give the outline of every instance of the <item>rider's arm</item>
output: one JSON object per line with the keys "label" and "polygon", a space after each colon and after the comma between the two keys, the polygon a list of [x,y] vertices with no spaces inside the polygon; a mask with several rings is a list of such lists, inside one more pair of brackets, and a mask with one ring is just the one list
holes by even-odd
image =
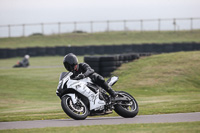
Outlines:
{"label": "rider's arm", "polygon": [[83,74],[86,78],[87,77],[94,73],[94,70],[86,63],[82,63],[80,64],[83,70]]}

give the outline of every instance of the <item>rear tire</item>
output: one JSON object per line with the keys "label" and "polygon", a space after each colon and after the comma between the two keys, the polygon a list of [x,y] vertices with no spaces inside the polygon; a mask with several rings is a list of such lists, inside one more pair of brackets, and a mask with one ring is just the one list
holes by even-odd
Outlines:
{"label": "rear tire", "polygon": [[61,98],[61,105],[65,113],[70,117],[76,120],[83,120],[87,118],[85,117],[87,117],[89,113],[88,109],[82,100],[78,99],[77,103],[75,104],[74,105],[70,96],[65,96]]}
{"label": "rear tire", "polygon": [[134,117],[138,114],[139,108],[137,102],[134,98],[134,97],[127,93],[127,92],[119,91],[121,92],[117,92],[119,93],[118,96],[130,98],[128,99],[132,100],[128,103],[125,102],[121,102],[121,104],[128,104],[126,105],[122,105],[118,104],[114,105],[115,109],[114,109],[117,114],[121,116],[126,118],[130,118]]}

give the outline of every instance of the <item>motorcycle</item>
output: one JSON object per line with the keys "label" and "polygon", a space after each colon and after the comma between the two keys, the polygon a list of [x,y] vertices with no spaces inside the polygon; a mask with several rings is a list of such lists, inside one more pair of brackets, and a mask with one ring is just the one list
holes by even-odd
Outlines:
{"label": "motorcycle", "polygon": [[[87,118],[87,116],[106,115],[112,113],[113,110],[119,115],[125,118],[130,118],[135,117],[138,113],[138,106],[137,101],[134,99],[135,98],[126,92],[122,91],[116,91],[117,95],[114,99],[109,95],[108,95],[106,91],[97,85],[93,83],[89,77],[82,79],[78,80],[74,80],[70,78],[73,74],[72,72],[62,72],[59,79],[59,82],[56,93],[57,95],[61,100],[61,104],[62,108],[67,115],[72,118],[76,120],[83,120]],[[118,80],[118,77],[114,76],[112,77],[106,81],[110,87],[114,85]]]}

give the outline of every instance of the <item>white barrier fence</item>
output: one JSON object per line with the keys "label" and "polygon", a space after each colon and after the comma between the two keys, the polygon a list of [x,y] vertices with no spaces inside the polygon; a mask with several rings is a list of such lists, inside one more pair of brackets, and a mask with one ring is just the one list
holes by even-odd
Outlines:
{"label": "white barrier fence", "polygon": [[120,31],[142,31],[140,32],[147,31],[172,31],[189,30],[193,31],[194,30],[200,29],[200,18],[173,18],[171,19],[152,19],[130,20],[116,20],[96,21],[74,22],[68,22],[46,23],[41,23],[27,24],[5,25],[0,25],[0,37],[14,37],[29,36],[35,34],[49,35],[52,34],[59,34],[75,32],[85,32],[90,33],[99,32]]}

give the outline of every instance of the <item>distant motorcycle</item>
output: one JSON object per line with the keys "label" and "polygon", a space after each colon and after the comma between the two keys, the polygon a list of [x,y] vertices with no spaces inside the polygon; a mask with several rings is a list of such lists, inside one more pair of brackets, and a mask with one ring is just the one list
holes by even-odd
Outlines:
{"label": "distant motorcycle", "polygon": [[[62,108],[67,115],[72,118],[76,120],[83,120],[87,118],[87,116],[105,115],[108,114],[112,113],[112,109],[113,110],[119,115],[126,118],[130,118],[135,117],[138,113],[138,106],[137,101],[134,99],[135,98],[126,92],[122,91],[116,91],[117,95],[115,98],[111,98],[106,92],[105,90],[93,83],[89,77],[79,80],[74,80],[70,78],[73,74],[72,72],[63,72],[60,76],[59,82],[56,93],[60,98],[61,100],[61,104]],[[107,82],[109,86],[113,86],[117,81],[118,77],[115,76],[110,78]]]}
{"label": "distant motorcycle", "polygon": [[29,64],[29,60],[30,56],[29,55],[25,55],[23,59],[21,60],[23,61],[18,61],[17,64],[14,65],[13,68],[23,67],[27,67],[31,64]]}

